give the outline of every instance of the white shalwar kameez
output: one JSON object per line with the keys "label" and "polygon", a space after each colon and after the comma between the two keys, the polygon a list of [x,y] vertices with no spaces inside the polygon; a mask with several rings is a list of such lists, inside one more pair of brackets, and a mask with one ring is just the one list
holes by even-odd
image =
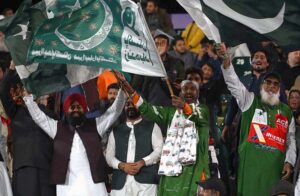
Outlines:
{"label": "white shalwar kameez", "polygon": [[[109,196],[157,196],[157,184],[144,184],[140,183],[135,180],[134,176],[130,175],[127,175],[125,184],[122,189],[118,190],[112,190]],[[153,152],[147,156],[142,159],[145,161],[146,166],[152,165],[158,162],[160,157],[163,144],[163,137],[159,127],[156,123],[153,128],[152,137],[152,144]],[[136,139],[134,133],[134,124],[140,123],[142,119],[133,122],[133,124],[127,121],[127,126],[131,129],[129,137],[126,163],[133,163],[135,159],[135,152],[137,147],[136,144]],[[115,140],[113,132],[110,133],[107,149],[106,158],[108,164],[115,169],[119,169],[118,165],[122,162],[115,157]]]}
{"label": "white shalwar kameez", "polygon": [[[87,156],[85,148],[82,141],[77,132],[75,132],[72,145],[69,164],[68,169],[66,176],[66,180],[64,185],[56,185],[57,191],[57,196],[108,196],[107,191],[104,182],[98,183],[94,183],[92,179],[90,167]],[[24,97],[25,103],[33,119],[50,137],[54,139],[57,132],[57,125],[58,121],[50,118],[44,114],[33,100],[33,96],[29,95]],[[115,101],[111,107],[101,116],[96,119],[97,129],[100,136],[107,130],[120,115],[125,104],[125,96],[123,92],[119,91],[118,95]]]}

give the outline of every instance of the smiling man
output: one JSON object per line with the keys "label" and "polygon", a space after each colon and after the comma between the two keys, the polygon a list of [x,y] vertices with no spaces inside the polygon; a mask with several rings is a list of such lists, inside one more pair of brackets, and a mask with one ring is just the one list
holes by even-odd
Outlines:
{"label": "smiling man", "polygon": [[179,97],[175,96],[172,97],[172,107],[164,107],[154,106],[147,102],[135,92],[133,88],[129,85],[127,81],[123,81],[124,87],[128,93],[133,97],[133,102],[143,116],[159,124],[165,125],[168,127],[166,140],[163,146],[162,154],[160,162],[159,173],[161,175],[159,187],[158,195],[163,196],[172,196],[195,195],[197,194],[197,186],[196,182],[201,178],[209,177],[208,156],[208,144],[209,122],[209,113],[207,107],[198,103],[199,87],[197,82],[187,80],[181,81],[181,91]]}
{"label": "smiling man", "polygon": [[106,188],[104,183],[107,178],[107,166],[101,147],[101,136],[108,129],[121,113],[125,103],[125,95],[120,91],[114,103],[106,112],[96,119],[88,119],[84,116],[87,109],[87,104],[85,99],[81,94],[75,93],[68,96],[64,101],[63,108],[66,118],[63,120],[57,121],[47,116],[39,109],[34,101],[32,95],[27,95],[23,98],[28,108],[29,112],[36,124],[42,128],[54,141],[54,151],[51,166],[50,183],[56,184],[57,190],[57,196],[106,196],[107,194]]}
{"label": "smiling man", "polygon": [[238,189],[238,195],[247,196],[254,196],[252,195],[262,196],[269,195],[271,190],[272,185],[281,179],[288,179],[292,172],[292,167],[294,166],[296,158],[295,133],[295,123],[290,108],[279,100],[280,82],[281,81],[279,75],[275,73],[269,73],[264,76],[263,81],[260,87],[260,96],[256,96],[253,92],[249,92],[237,77],[227,53],[226,47],[223,43],[218,50],[219,57],[223,59],[222,70],[225,81],[232,95],[237,99],[237,103],[242,112],[239,148]]}

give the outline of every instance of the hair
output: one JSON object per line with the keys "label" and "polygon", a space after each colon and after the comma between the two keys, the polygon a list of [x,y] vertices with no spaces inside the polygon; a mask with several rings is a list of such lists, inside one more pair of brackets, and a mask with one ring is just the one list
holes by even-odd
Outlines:
{"label": "hair", "polygon": [[214,73],[215,69],[213,65],[209,62],[207,62],[203,64],[202,67],[206,65],[211,68]]}
{"label": "hair", "polygon": [[167,40],[167,44],[169,47],[169,37],[167,35],[163,34],[159,34],[155,36],[154,35],[154,40],[158,38],[166,39]]}
{"label": "hair", "polygon": [[193,83],[193,84],[197,89],[198,91],[199,89],[199,84],[197,82],[189,80],[183,80],[180,85],[182,89],[184,85],[188,83]]}
{"label": "hair", "polygon": [[265,54],[266,58],[268,63],[271,63],[269,56],[269,54],[266,50],[262,48],[257,48],[259,49],[254,50],[251,55],[251,59],[253,59],[254,55],[258,52],[261,52]]}
{"label": "hair", "polygon": [[113,83],[111,84],[107,87],[107,91],[109,91],[111,89],[115,89],[119,90],[120,88],[118,84],[117,83]]}
{"label": "hair", "polygon": [[291,94],[294,93],[298,93],[300,96],[300,90],[297,89],[293,89],[289,91],[288,97],[290,98]]}
{"label": "hair", "polygon": [[6,72],[7,67],[3,64],[0,62],[0,68],[4,74],[5,70]]}
{"label": "hair", "polygon": [[5,52],[0,52],[0,58],[1,56],[0,61],[0,67],[4,73],[8,68],[9,68],[11,60],[11,57],[9,53]]}
{"label": "hair", "polygon": [[200,44],[206,44],[207,43],[212,44],[216,43],[212,40],[210,40],[205,36],[200,42]]}
{"label": "hair", "polygon": [[158,2],[155,0],[147,0],[147,3],[152,2],[156,8],[158,6]]}
{"label": "hair", "polygon": [[172,46],[172,47],[176,45],[178,41],[184,41],[184,39],[180,36],[175,36],[171,44]]}
{"label": "hair", "polygon": [[196,74],[200,75],[202,81],[203,79],[203,73],[201,69],[194,67],[192,67],[188,68],[185,72],[185,80],[189,74]]}
{"label": "hair", "polygon": [[13,11],[13,9],[11,8],[5,8],[2,12],[3,15],[5,15],[7,11],[11,11],[9,10]]}

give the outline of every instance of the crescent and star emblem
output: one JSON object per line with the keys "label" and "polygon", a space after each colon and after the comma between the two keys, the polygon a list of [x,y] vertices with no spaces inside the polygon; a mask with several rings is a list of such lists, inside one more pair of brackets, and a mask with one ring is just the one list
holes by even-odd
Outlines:
{"label": "crescent and star emblem", "polygon": [[206,5],[222,14],[239,22],[262,34],[266,34],[276,30],[277,29],[281,26],[284,20],[285,4],[284,2],[282,7],[276,16],[272,18],[268,18],[258,19],[246,16],[237,12],[225,4],[223,0],[203,0],[203,1]]}
{"label": "crescent and star emblem", "polygon": [[[72,40],[66,37],[61,33],[59,32],[58,27],[55,29],[55,33],[58,37],[64,44],[66,46],[71,49],[79,51],[84,51],[89,50],[97,46],[103,42],[106,38],[111,30],[113,23],[113,17],[112,12],[108,5],[103,1],[105,0],[99,0],[99,2],[103,5],[105,12],[104,22],[103,23],[97,32],[92,36],[86,39],[78,41],[79,40]],[[81,5],[76,5],[77,7]],[[75,5],[71,7],[73,8]]]}

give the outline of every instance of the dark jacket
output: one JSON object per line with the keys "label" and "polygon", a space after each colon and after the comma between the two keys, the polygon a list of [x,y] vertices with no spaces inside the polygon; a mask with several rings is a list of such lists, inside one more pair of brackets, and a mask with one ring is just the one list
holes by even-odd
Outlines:
{"label": "dark jacket", "polygon": [[280,74],[282,81],[284,85],[287,90],[290,90],[291,88],[294,84],[296,79],[300,74],[300,65],[297,65],[291,68],[286,62],[285,62],[278,64],[278,66],[274,68],[274,71]]}
{"label": "dark jacket", "polygon": [[[45,169],[49,169],[52,155],[52,141],[50,137],[45,133],[41,129],[32,119],[30,114],[26,107],[21,105],[22,106],[16,105],[9,94],[11,83],[17,81],[17,75],[15,71],[9,70],[9,71],[2,81],[0,88],[0,97],[4,108],[6,113],[11,120],[11,124],[13,145],[13,171],[26,166]],[[41,108],[44,112],[44,108]]]}
{"label": "dark jacket", "polygon": [[[148,77],[135,75],[133,78],[131,83],[133,88],[139,92],[148,102],[154,105],[161,106],[170,106],[172,105],[171,98],[166,82],[159,77]],[[176,58],[167,55],[166,59],[163,61],[164,65],[165,68],[170,81],[171,85],[175,82],[176,79],[184,79],[184,65],[182,61]],[[174,93],[177,94],[180,92],[173,87]]]}
{"label": "dark jacket", "polygon": [[170,17],[166,11],[165,9],[159,8],[158,9],[156,13],[149,14],[145,12],[145,18],[150,30],[150,31],[154,31],[158,29],[159,29],[168,34],[173,35],[175,34],[175,31],[174,31],[172,22]]}
{"label": "dark jacket", "polygon": [[102,151],[101,144],[101,138],[97,132],[96,123],[97,122],[93,119],[89,120],[86,120],[84,124],[77,128],[71,126],[64,121],[59,121],[57,127],[57,133],[54,139],[54,150],[53,157],[51,165],[51,176],[50,182],[53,184],[65,184],[65,181],[69,163],[72,145],[75,132],[76,131],[80,137],[82,141],[85,148],[89,163],[91,171],[91,175],[94,183],[105,182],[107,175],[106,173],[107,169],[107,165]]}
{"label": "dark jacket", "polygon": [[[154,124],[153,122],[142,120],[142,121],[134,125],[134,133],[136,140],[135,158],[135,162],[140,160],[153,152],[152,143],[152,135]],[[116,158],[122,162],[127,162],[128,143],[131,129],[125,124],[127,123],[122,123],[113,130],[115,140],[115,144]],[[137,182],[144,184],[157,184],[158,174],[157,176],[158,168],[158,164],[147,166],[141,168],[140,172],[136,175],[134,177]],[[120,190],[125,186],[127,174],[120,170],[114,169],[112,179],[112,189]]]}

